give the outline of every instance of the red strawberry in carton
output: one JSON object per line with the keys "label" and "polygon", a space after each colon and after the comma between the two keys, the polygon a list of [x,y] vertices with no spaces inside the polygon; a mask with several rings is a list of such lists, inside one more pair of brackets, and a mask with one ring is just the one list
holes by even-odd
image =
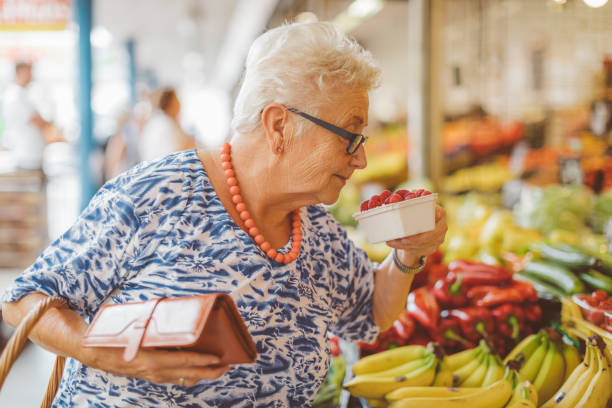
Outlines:
{"label": "red strawberry in carton", "polygon": [[364,230],[371,243],[383,242],[416,234],[434,229],[435,225],[435,201],[438,196],[424,189],[407,190],[399,189],[394,192],[386,190],[377,195],[373,195],[370,199],[362,202],[360,206],[360,211],[352,216],[359,222],[359,228]]}

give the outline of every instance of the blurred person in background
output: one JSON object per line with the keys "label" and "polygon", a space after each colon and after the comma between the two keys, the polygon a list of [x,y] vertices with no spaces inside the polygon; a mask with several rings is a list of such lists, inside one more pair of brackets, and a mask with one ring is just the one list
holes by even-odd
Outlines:
{"label": "blurred person in background", "polygon": [[157,91],[153,97],[153,105],[155,109],[151,116],[147,121],[140,136],[139,145],[139,153],[141,161],[150,161],[164,156],[169,153],[190,149],[196,146],[193,138],[184,132],[180,125],[179,120],[181,105],[175,90],[171,88],[164,88]]}
{"label": "blurred person in background", "polygon": [[119,117],[117,128],[114,134],[110,137],[105,149],[104,170],[104,179],[108,180],[120,174],[136,165],[141,161],[139,151],[140,147],[139,138],[149,112],[145,112],[141,103],[135,105],[133,109],[124,111]]}
{"label": "blurred person in background", "polygon": [[14,153],[18,169],[40,170],[42,166],[43,151],[46,144],[63,140],[57,128],[50,122],[42,118],[36,109],[29,95],[28,86],[32,80],[32,64],[27,62],[18,62],[15,66],[15,79],[6,90],[3,101],[4,118],[6,123],[4,141],[6,147]]}
{"label": "blurred person in background", "polygon": [[[371,262],[324,206],[334,203],[353,172],[366,166],[364,130],[368,123],[369,91],[377,86],[380,72],[371,54],[329,22],[287,24],[264,33],[251,45],[242,84],[234,106],[231,141],[219,148],[183,150],[137,166],[104,184],[72,227],[56,241],[2,294],[3,314],[9,324],[15,325],[42,299],[52,295],[66,300],[69,307],[47,311],[29,337],[46,349],[68,357],[54,407],[309,407],[330,366],[329,332],[349,341],[373,342],[380,330],[387,330],[405,308],[413,277],[425,266],[425,258],[443,242],[447,228],[443,209],[437,205],[434,230],[386,242],[394,250],[381,264]],[[220,365],[217,356],[181,350],[140,349],[134,360],[125,363],[122,349],[81,347],[81,338],[102,305],[219,292],[231,294],[257,347],[258,357],[254,364]]]}

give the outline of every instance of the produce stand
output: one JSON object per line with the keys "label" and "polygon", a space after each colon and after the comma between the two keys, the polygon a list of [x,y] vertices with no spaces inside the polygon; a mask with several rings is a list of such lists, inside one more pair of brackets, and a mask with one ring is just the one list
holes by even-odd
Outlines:
{"label": "produce stand", "polygon": [[45,178],[41,171],[27,170],[17,170],[0,174],[0,268],[22,268],[32,263],[47,241],[47,226]]}

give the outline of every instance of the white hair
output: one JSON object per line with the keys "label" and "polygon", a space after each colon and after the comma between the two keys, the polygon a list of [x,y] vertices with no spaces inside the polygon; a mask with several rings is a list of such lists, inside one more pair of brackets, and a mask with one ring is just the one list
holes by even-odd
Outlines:
{"label": "white hair", "polygon": [[[305,22],[284,25],[266,32],[256,39],[250,48],[246,61],[242,84],[235,102],[232,129],[240,134],[254,131],[261,126],[261,112],[269,104],[274,102],[289,105],[314,115],[318,114],[323,103],[329,103],[334,89],[360,88],[368,91],[378,86],[380,72],[370,52],[364,49],[355,41],[349,38],[330,22]],[[301,133],[305,121],[300,121],[295,133]]]}

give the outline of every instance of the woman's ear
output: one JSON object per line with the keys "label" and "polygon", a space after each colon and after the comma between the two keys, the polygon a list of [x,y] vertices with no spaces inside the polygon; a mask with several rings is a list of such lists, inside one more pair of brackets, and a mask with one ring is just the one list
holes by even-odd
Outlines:
{"label": "woman's ear", "polygon": [[288,118],[288,111],[282,104],[273,103],[268,105],[262,110],[261,119],[265,137],[271,151],[275,154],[281,154],[287,141],[286,131],[288,130],[287,122]]}

